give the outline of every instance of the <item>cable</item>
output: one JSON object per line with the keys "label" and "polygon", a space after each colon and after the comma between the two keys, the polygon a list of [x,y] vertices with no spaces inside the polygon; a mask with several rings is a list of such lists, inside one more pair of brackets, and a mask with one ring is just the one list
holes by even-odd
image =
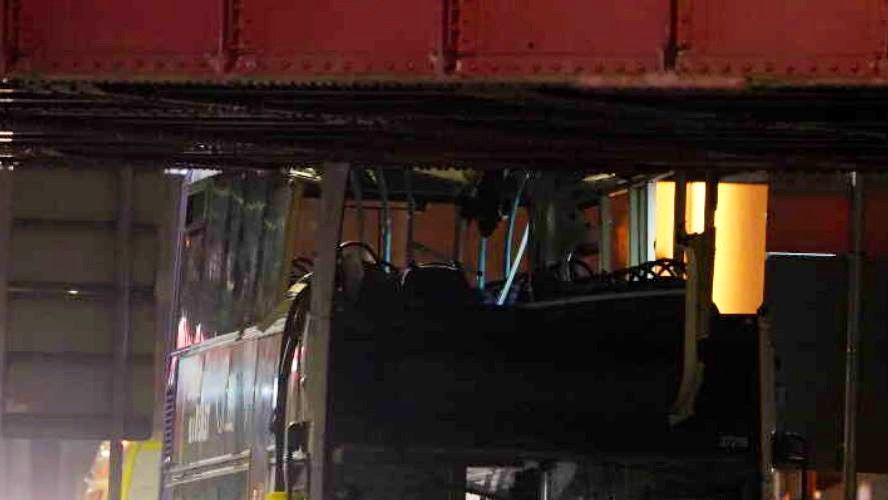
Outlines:
{"label": "cable", "polygon": [[509,223],[505,239],[504,256],[504,276],[510,276],[512,257],[512,245],[514,234],[515,224],[523,192],[530,177],[530,173],[528,171],[521,180],[517,189],[515,197],[513,201],[509,217]]}

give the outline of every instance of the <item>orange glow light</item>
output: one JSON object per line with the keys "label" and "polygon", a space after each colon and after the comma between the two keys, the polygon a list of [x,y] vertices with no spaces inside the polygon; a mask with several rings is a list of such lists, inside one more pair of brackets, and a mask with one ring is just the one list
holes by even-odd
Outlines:
{"label": "orange glow light", "polygon": [[[763,295],[767,202],[768,186],[760,184],[740,184],[720,183],[719,188],[719,199],[716,214],[716,248],[713,291],[713,300],[721,312],[727,314],[754,314],[761,303]],[[673,256],[672,237],[674,225],[674,182],[658,182],[656,188],[655,221],[655,253],[657,258],[669,258]],[[704,230],[705,208],[705,183],[689,183],[687,192],[686,229],[688,233],[699,233]]]}

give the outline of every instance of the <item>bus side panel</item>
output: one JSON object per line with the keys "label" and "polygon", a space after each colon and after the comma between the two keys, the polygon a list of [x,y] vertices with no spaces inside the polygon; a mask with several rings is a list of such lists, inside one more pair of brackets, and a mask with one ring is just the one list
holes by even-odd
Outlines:
{"label": "bus side panel", "polygon": [[275,394],[275,380],[281,339],[279,335],[261,338],[255,342],[256,346],[257,360],[255,383],[253,387],[253,418],[251,434],[252,449],[250,466],[251,470],[250,484],[253,492],[259,491],[260,496],[270,489],[266,486],[271,484],[270,469],[270,459],[273,455],[274,439],[270,431],[270,426],[274,404]]}
{"label": "bus side panel", "polygon": [[249,449],[253,439],[252,409],[254,380],[256,368],[256,341],[248,341],[226,344],[200,352],[183,355],[179,362],[176,428],[174,429],[175,441],[173,464],[180,467],[192,465],[199,461],[235,455]]}
{"label": "bus side panel", "polygon": [[237,400],[235,416],[237,424],[236,449],[240,451],[251,449],[253,442],[253,431],[255,419],[254,413],[255,409],[254,388],[256,381],[258,341],[252,340],[237,344],[235,351],[238,369],[236,381],[238,381],[237,394]]}
{"label": "bus side panel", "polygon": [[199,355],[180,358],[178,365],[178,373],[176,407],[177,408],[174,432],[173,463],[177,465],[187,464],[196,460],[199,454],[193,443],[196,430],[201,396],[201,389],[203,373],[203,356]]}

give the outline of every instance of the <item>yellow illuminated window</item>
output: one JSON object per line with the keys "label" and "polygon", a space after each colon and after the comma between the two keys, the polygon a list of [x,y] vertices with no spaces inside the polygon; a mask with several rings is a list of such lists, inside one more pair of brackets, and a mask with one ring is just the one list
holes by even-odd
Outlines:
{"label": "yellow illuminated window", "polygon": [[[713,300],[721,312],[727,314],[754,314],[761,303],[763,295],[767,202],[767,186],[760,184],[743,184],[721,183],[719,187],[718,206],[716,212],[716,248],[713,290]],[[655,253],[658,258],[669,258],[673,256],[672,237],[674,226],[674,205],[675,185],[670,182],[659,182],[656,187],[655,222]],[[705,183],[689,183],[687,195],[686,229],[689,234],[703,232],[705,212]]]}

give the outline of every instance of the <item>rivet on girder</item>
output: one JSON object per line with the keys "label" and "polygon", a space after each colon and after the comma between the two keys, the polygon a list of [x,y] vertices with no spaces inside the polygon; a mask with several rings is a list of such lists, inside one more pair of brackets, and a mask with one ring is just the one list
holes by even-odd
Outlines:
{"label": "rivet on girder", "polygon": [[743,65],[743,69],[742,67],[744,73],[749,73],[753,71],[753,65],[749,63],[747,63]]}

